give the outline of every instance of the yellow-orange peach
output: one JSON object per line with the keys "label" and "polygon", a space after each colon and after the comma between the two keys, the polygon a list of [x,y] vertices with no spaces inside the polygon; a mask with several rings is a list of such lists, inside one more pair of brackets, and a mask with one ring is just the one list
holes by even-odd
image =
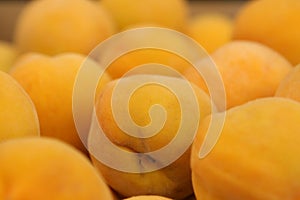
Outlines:
{"label": "yellow-orange peach", "polygon": [[282,97],[290,98],[296,100],[296,101],[300,101],[300,90],[299,92],[300,84],[300,64],[290,71],[290,72],[281,82],[278,88],[277,89],[275,96]]}
{"label": "yellow-orange peach", "polygon": [[[222,46],[212,53],[211,57],[219,71],[221,77],[222,77],[226,93],[227,101],[227,108],[229,108],[246,103],[247,102],[259,98],[273,96],[277,88],[282,80],[293,67],[290,62],[281,55],[272,49],[262,44],[250,41],[232,41]],[[207,91],[206,85],[202,78],[193,68],[189,68],[185,73],[185,77]],[[209,66],[204,66],[208,63],[203,61],[199,65],[209,71]]]}
{"label": "yellow-orange peach", "polygon": [[18,137],[31,136],[39,136],[40,132],[39,121],[35,107],[30,97],[16,80],[14,80],[11,76],[4,72],[0,71],[0,141],[14,138]]}
{"label": "yellow-orange peach", "polygon": [[[82,151],[86,151],[86,149],[82,143],[77,133],[73,119],[72,106],[72,102],[73,86],[75,82],[78,70],[87,58],[83,55],[72,53],[61,54],[53,57],[46,56],[41,54],[32,53],[25,55],[17,61],[10,73],[23,87],[30,96],[36,107],[40,122],[42,136],[49,136],[58,138],[73,145]],[[103,84],[111,79],[107,74],[103,80]],[[101,70],[100,65],[98,70]]]}
{"label": "yellow-orange peach", "polygon": [[1,41],[0,42],[0,70],[7,72],[12,66],[18,55],[18,53],[15,47],[11,44],[7,42]]}
{"label": "yellow-orange peach", "polygon": [[14,38],[17,48],[22,52],[38,52],[51,55],[67,52],[74,52],[84,54],[89,54],[92,49],[101,42],[110,36],[115,32],[114,24],[106,10],[96,3],[88,0],[41,0],[28,2],[23,9],[17,21]]}
{"label": "yellow-orange peach", "polygon": [[300,17],[300,0],[261,0],[259,1],[252,1],[246,2],[245,6],[241,8],[236,17],[233,36],[234,39],[243,39],[256,41],[264,44],[274,49],[284,55],[293,65],[300,64],[300,29],[299,25]]}
{"label": "yellow-orange peach", "polygon": [[[134,68],[144,64],[155,63],[161,64],[170,67],[175,70],[179,73],[182,73],[186,70],[193,66],[190,63],[181,57],[173,53],[164,50],[158,49],[142,49],[133,51],[121,56],[112,62],[107,69],[108,74],[113,78],[116,79],[120,78],[124,75],[131,70],[134,70]],[[157,70],[152,74],[170,75],[168,74],[162,74],[164,73],[163,69],[162,71]]]}
{"label": "yellow-orange peach", "polygon": [[192,38],[196,40],[208,53],[212,53],[214,51],[218,48],[230,41],[232,37],[233,23],[231,19],[225,15],[209,13],[210,14],[199,14],[191,19],[187,26],[187,34]]}
{"label": "yellow-orange peach", "polygon": [[40,138],[20,138],[0,143],[0,199],[8,199],[15,200],[19,199],[34,200],[38,199],[51,200],[60,200],[67,199],[80,200],[84,199],[95,200],[103,199],[108,200],[113,200],[112,194],[102,177],[94,168],[88,159],[82,154],[71,146],[58,140],[42,137]]}
{"label": "yellow-orange peach", "polygon": [[152,1],[144,0],[102,0],[101,3],[111,14],[120,29],[123,29],[128,26],[143,23],[147,23],[160,25],[164,27],[182,31],[184,30],[185,24],[187,20],[188,14],[188,6],[185,0],[166,0],[162,1],[158,0],[150,0]]}
{"label": "yellow-orange peach", "polygon": [[[121,171],[112,166],[103,163],[103,161],[97,159],[97,154],[91,154],[92,160],[95,165],[103,175],[107,182],[112,188],[125,197],[148,194],[165,196],[171,198],[181,199],[192,193],[189,162],[190,156],[189,143],[181,154],[180,152],[180,146],[172,147],[172,151],[176,159],[162,168],[158,168],[153,171],[143,172],[143,168],[159,166],[167,162],[165,158],[157,158],[143,153],[161,150],[175,138],[179,137],[177,131],[184,130],[180,143],[185,144],[194,125],[200,123],[201,119],[211,112],[211,107],[210,100],[204,91],[195,86],[192,87],[193,94],[196,101],[195,103],[192,97],[188,95],[187,89],[184,84],[186,80],[173,77],[154,75],[134,75],[124,78],[115,80],[107,84],[100,96],[96,105],[96,110],[98,121],[106,135],[115,146],[125,151],[141,153],[137,156],[134,156],[128,165],[136,171]],[[103,144],[94,141],[98,138],[94,129],[89,138],[89,149],[93,152],[102,152]],[[166,118],[161,128],[160,124],[164,119],[164,114],[159,112],[154,108],[158,105],[162,106],[165,110]],[[183,92],[187,95],[182,99],[179,98],[179,94],[170,90],[167,86],[171,86],[177,91]],[[126,95],[129,91],[125,90],[132,87],[137,88],[131,94],[129,100]],[[123,125],[131,124],[127,121],[131,118],[135,124],[124,129]],[[147,84],[139,87],[139,81],[152,80]],[[112,156],[110,162],[121,160],[116,156]],[[183,105],[188,105],[185,111],[181,110]],[[127,106],[129,110],[130,117],[127,116],[126,111]],[[184,112],[188,113],[189,119],[184,120],[186,116]],[[149,136],[153,131],[156,135]],[[124,88],[121,90],[117,89],[119,86]],[[114,101],[112,96],[116,94]],[[195,113],[199,107],[199,113]],[[127,105],[122,105],[128,101]]]}
{"label": "yellow-orange peach", "polygon": [[125,200],[170,200],[172,199],[161,196],[147,195],[142,195],[140,196],[136,196],[124,199]]}
{"label": "yellow-orange peach", "polygon": [[208,116],[201,124],[193,144],[191,157],[192,177],[194,191],[197,199],[221,200],[244,199],[258,200],[285,199],[299,199],[300,195],[300,187],[299,182],[300,172],[299,147],[300,137],[299,133],[300,125],[299,121],[300,115],[300,103],[289,99],[276,97],[268,97],[255,100],[228,110],[224,122],[221,114],[215,114],[215,123],[224,123],[223,129],[221,130],[219,139],[210,153],[205,157],[199,157],[202,142],[207,134],[207,129],[211,121]]}

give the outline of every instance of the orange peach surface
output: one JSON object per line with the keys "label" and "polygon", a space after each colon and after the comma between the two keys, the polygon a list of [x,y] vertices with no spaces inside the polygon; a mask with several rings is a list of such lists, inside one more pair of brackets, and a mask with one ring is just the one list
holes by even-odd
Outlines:
{"label": "orange peach surface", "polygon": [[236,18],[233,36],[234,39],[246,39],[260,42],[274,49],[283,55],[294,65],[300,63],[300,28],[299,24],[300,20],[300,0],[260,0],[258,1],[248,1],[245,6],[241,8]]}
{"label": "orange peach surface", "polygon": [[[226,93],[227,99],[227,108],[229,108],[243,104],[251,100],[263,97],[273,96],[279,84],[282,80],[293,67],[284,57],[272,49],[259,43],[248,41],[232,41],[222,46],[210,55],[217,67],[222,78]],[[188,79],[207,91],[206,85],[201,76],[197,74],[193,68],[189,68],[185,73],[185,75]],[[206,64],[205,60],[199,62],[199,67],[209,71],[210,70]]]}
{"label": "orange peach surface", "polygon": [[[197,199],[215,200],[219,199],[226,200],[238,199],[249,200],[262,200],[287,199],[296,200],[300,198],[300,187],[299,183],[300,173],[299,147],[300,141],[300,137],[299,133],[300,127],[300,103],[289,99],[276,97],[269,97],[255,100],[227,111],[223,129],[220,138],[210,153],[204,158],[199,157],[200,148],[210,122],[210,118],[206,118],[201,125],[195,139],[192,149],[191,161],[193,186]],[[217,113],[215,123],[223,123],[221,115]]]}
{"label": "orange peach surface", "polygon": [[18,55],[18,53],[16,49],[13,45],[12,43],[4,42],[5,41],[0,41],[0,70],[3,71],[7,72],[12,66]]}
{"label": "orange peach surface", "polygon": [[209,13],[210,14],[199,14],[192,18],[188,24],[187,27],[187,34],[198,42],[207,52],[211,53],[221,46],[225,44],[230,41],[232,37],[233,23],[231,19],[225,15]]}
{"label": "orange peach surface", "polygon": [[18,19],[15,30],[14,40],[18,49],[22,52],[38,52],[51,55],[67,52],[75,52],[84,54],[88,54],[95,46],[114,33],[114,24],[109,16],[101,6],[92,1],[86,0],[40,0],[38,1],[32,1],[27,3]]}
{"label": "orange peach surface", "polygon": [[96,171],[84,155],[70,146],[57,140],[46,138],[27,138],[25,139],[17,139],[4,142],[0,144],[0,199],[21,200],[35,200],[39,199],[48,200],[64,200],[68,199],[77,200],[87,199],[92,200],[100,200],[98,199],[112,200],[113,198],[109,189],[101,177]]}
{"label": "orange peach surface", "polygon": [[300,64],[297,66],[292,70],[290,72],[281,82],[277,90],[275,95],[279,97],[285,97],[293,99],[297,101],[300,101]]}
{"label": "orange peach surface", "polygon": [[[94,164],[99,170],[112,188],[125,197],[148,194],[165,196],[171,198],[184,198],[192,193],[189,162],[190,158],[190,147],[193,137],[191,139],[191,132],[196,131],[198,124],[203,118],[211,112],[211,104],[209,99],[205,92],[194,86],[191,95],[195,95],[194,98],[190,98],[188,90],[185,86],[186,81],[179,78],[155,75],[135,75],[120,79],[115,80],[107,84],[100,96],[96,105],[96,109],[98,120],[105,134],[111,141],[123,154],[119,154],[111,157],[108,162],[116,163],[125,152],[139,153],[141,154],[132,156],[130,162],[126,163],[130,171],[123,170],[119,171],[110,165],[103,164],[103,160],[97,160],[97,154],[91,154],[92,160]],[[146,154],[150,152],[157,151],[164,155],[161,149],[171,143],[172,139],[176,140],[178,144],[172,147],[168,154],[167,158],[175,156],[175,158],[170,164],[165,157],[157,157]],[[103,152],[101,142],[104,141],[95,142],[97,134],[91,134],[89,138],[90,149],[99,152]],[[140,80],[152,80],[145,85],[139,85]],[[132,87],[136,88],[132,93],[126,90]],[[165,109],[163,113],[159,111],[158,105]],[[173,92],[166,86],[171,86],[177,92]],[[178,91],[185,96],[180,100]],[[149,168],[151,169],[155,168],[155,171],[142,171]],[[133,121],[133,126],[130,122],[130,117]],[[125,94],[131,94],[129,98]],[[129,116],[125,108],[128,108]],[[110,150],[104,153],[110,154]]]}
{"label": "orange peach surface", "polygon": [[140,196],[136,196],[124,199],[125,200],[171,200],[171,199],[164,197],[160,196],[148,195],[142,195]]}
{"label": "orange peach surface", "polygon": [[[107,72],[115,79],[120,78],[126,73],[138,66],[141,65],[149,63],[157,63],[165,65],[181,73],[190,67],[192,67],[192,65],[187,61],[181,57],[173,53],[164,50],[158,49],[142,49],[134,51],[133,51],[123,55],[118,58],[111,63],[107,69]],[[157,74],[161,74],[164,72],[162,71],[156,70],[155,73]],[[169,75],[167,74],[162,74],[165,75]]]}
{"label": "orange peach surface", "polygon": [[34,105],[32,101],[29,96],[17,81],[13,79],[10,75],[4,72],[0,71],[0,141],[7,139],[12,139],[12,138],[28,136],[39,136],[40,132],[39,122],[36,110]]}
{"label": "orange peach surface", "polygon": [[188,6],[185,0],[150,0],[152,1],[146,0],[103,0],[99,2],[107,9],[114,19],[118,25],[119,29],[123,29],[129,26],[137,24],[156,24],[167,28],[171,28],[177,30],[183,30],[188,16]]}
{"label": "orange peach surface", "polygon": [[[73,145],[79,149],[85,152],[86,150],[81,141],[77,133],[73,119],[72,106],[72,95],[74,82],[75,82],[77,73],[86,58],[83,55],[72,53],[61,54],[54,57],[49,57],[44,55],[32,53],[24,56],[20,58],[13,68],[10,73],[23,87],[30,96],[36,107],[40,123],[42,136],[49,136],[58,138]],[[111,79],[107,75],[107,81]]]}

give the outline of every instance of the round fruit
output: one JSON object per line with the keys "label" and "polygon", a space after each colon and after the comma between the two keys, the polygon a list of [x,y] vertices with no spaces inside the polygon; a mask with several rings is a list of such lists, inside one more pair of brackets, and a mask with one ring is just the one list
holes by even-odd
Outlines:
{"label": "round fruit", "polygon": [[75,52],[84,54],[88,54],[94,47],[114,33],[114,24],[112,20],[103,8],[94,2],[87,0],[40,0],[30,2],[25,6],[17,21],[14,39],[18,49],[22,52],[38,52],[51,55],[67,52]]}
{"label": "round fruit", "polygon": [[156,24],[164,27],[183,31],[188,15],[188,6],[185,0],[150,0],[152,1],[146,0],[102,0],[101,2],[104,7],[109,11],[116,22],[120,30],[129,26],[137,24]]}
{"label": "round fruit", "polygon": [[188,25],[187,32],[187,33],[190,37],[194,39],[209,53],[211,53],[221,46],[225,44],[231,40],[232,34],[233,24],[231,19],[224,15],[218,14],[202,14],[196,16],[191,19]]}
{"label": "round fruit", "polygon": [[136,196],[124,199],[125,200],[171,200],[171,199],[164,197],[160,196],[148,195],[142,195],[140,196]]}
{"label": "round fruit", "polygon": [[[172,77],[153,75],[134,75],[122,79],[118,79],[107,84],[100,96],[96,105],[96,111],[99,123],[106,136],[119,151],[120,153],[113,156],[110,149],[103,142],[103,140],[97,140],[97,132],[92,129],[89,139],[89,147],[93,163],[103,175],[109,185],[117,192],[126,197],[149,194],[150,195],[159,195],[171,198],[183,198],[192,194],[190,168],[189,162],[190,158],[190,146],[194,136],[190,133],[195,133],[200,122],[203,118],[211,112],[211,104],[209,99],[205,92],[195,86],[193,90],[194,99],[190,96],[185,84],[189,84],[183,79]],[[123,156],[125,152],[140,153],[137,155],[130,154],[130,162],[122,162]],[[98,152],[110,155],[110,158],[104,160],[98,159]],[[140,81],[151,80],[148,84],[143,85],[139,85]],[[175,159],[170,162],[163,155],[170,157],[175,156]],[[148,153],[155,152],[161,152],[156,156]],[[136,89],[132,92],[127,90],[133,87]],[[162,111],[159,107],[165,108],[163,113],[158,111]],[[184,99],[180,98],[184,92]],[[172,88],[173,92],[169,89],[168,85]],[[103,146],[107,152],[103,152]],[[167,155],[164,148],[167,148]],[[129,109],[127,114],[126,108]],[[174,143],[170,142],[174,139]]]}
{"label": "round fruit", "polygon": [[39,136],[40,132],[39,121],[35,107],[30,97],[29,96],[18,82],[14,80],[11,76],[4,72],[0,71],[0,141],[4,140],[18,137],[31,136]]}
{"label": "round fruit", "polygon": [[[77,73],[84,62],[86,62],[86,57],[80,54],[70,53],[61,54],[51,57],[36,53],[32,53],[22,56],[16,63],[10,73],[22,86],[30,96],[36,107],[40,122],[41,130],[41,135],[44,136],[55,137],[73,145],[84,152],[87,152],[79,137],[74,123],[72,107],[72,103],[73,87],[76,80]],[[106,80],[99,83],[104,84],[110,80],[110,76],[105,76]],[[86,80],[87,86],[89,80]],[[100,85],[99,86],[98,90],[101,90]],[[99,71],[101,68],[99,65]]]}
{"label": "round fruit", "polygon": [[0,70],[7,72],[12,66],[18,55],[17,51],[13,45],[9,43],[1,41],[0,42]]}
{"label": "round fruit", "polygon": [[300,18],[300,0],[262,0],[258,1],[249,1],[239,12],[236,18],[236,22],[234,26],[234,30],[233,39],[246,39],[260,42],[274,49],[286,57],[294,65],[300,63],[300,28],[299,24]]}
{"label": "round fruit", "polygon": [[0,199],[30,199],[35,200],[39,199],[48,200],[60,200],[65,199],[80,200],[84,199],[95,200],[103,199],[108,200],[113,200],[111,192],[101,176],[97,172],[87,158],[78,151],[62,142],[57,140],[46,138],[24,138],[7,141],[0,143]]}
{"label": "round fruit", "polygon": [[[248,41],[232,41],[218,48],[211,56],[211,58],[215,63],[223,80],[227,99],[227,108],[230,108],[258,98],[273,96],[278,86],[281,81],[293,67],[284,57],[272,49],[259,43]],[[193,68],[188,68],[184,75],[191,81],[207,91],[205,83],[202,78]],[[209,71],[207,64],[205,61],[199,63],[199,67]]]}
{"label": "round fruit", "polygon": [[300,102],[300,64],[293,69],[290,72],[281,82],[277,90],[275,95],[279,97],[285,97],[293,99]]}
{"label": "round fruit", "polygon": [[[270,97],[256,100],[231,109],[227,111],[223,129],[218,141],[210,153],[204,158],[199,158],[199,152],[210,122],[209,116],[204,120],[200,127],[193,144],[191,157],[192,177],[194,191],[197,199],[220,199],[224,200],[241,199],[261,200],[286,199],[296,200],[300,198],[300,187],[299,183],[300,173],[299,147],[300,141],[300,137],[299,133],[300,127],[300,103],[284,98]],[[223,122],[223,116],[220,114],[215,114],[216,123]]]}

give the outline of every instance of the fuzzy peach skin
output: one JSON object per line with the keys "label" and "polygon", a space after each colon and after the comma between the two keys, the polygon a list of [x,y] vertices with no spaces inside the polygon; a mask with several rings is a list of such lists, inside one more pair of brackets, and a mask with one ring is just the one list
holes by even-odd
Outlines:
{"label": "fuzzy peach skin", "polygon": [[[289,99],[276,97],[269,97],[255,100],[228,110],[226,114],[225,122],[218,141],[210,153],[204,158],[198,157],[202,142],[206,134],[210,121],[208,117],[202,122],[193,144],[191,158],[192,178],[194,191],[197,199],[210,200],[230,200],[234,199],[243,200],[263,200],[285,199],[296,200],[300,198],[300,183],[299,185],[300,171],[299,149],[300,137],[299,133],[300,127],[300,103]],[[215,123],[223,123],[223,119],[220,114],[216,114]]]}
{"label": "fuzzy peach skin", "polygon": [[[293,67],[291,63],[280,54],[272,49],[260,43],[249,41],[232,41],[219,48],[211,54],[211,59],[215,64],[220,74],[225,88],[227,104],[227,108],[229,108],[243,104],[254,99],[273,96],[275,94],[276,90],[280,83]],[[185,77],[189,80],[205,90],[209,93],[208,89],[209,87],[200,75],[193,68],[189,68],[184,73]],[[199,62],[199,68],[206,70],[209,73],[211,66],[207,66],[207,61],[204,59]]]}
{"label": "fuzzy peach skin", "polygon": [[[74,124],[72,109],[72,102],[73,86],[76,79],[77,73],[81,66],[86,61],[86,57],[80,54],[70,53],[61,54],[53,57],[35,53],[25,55],[16,62],[10,73],[22,86],[29,95],[34,103],[37,110],[41,128],[41,135],[44,136],[55,137],[73,145],[84,152],[87,152],[79,137]],[[99,83],[99,91],[101,84],[104,84],[110,80],[109,76],[105,75],[102,82]]]}
{"label": "fuzzy peach skin", "polygon": [[281,82],[278,88],[277,89],[275,96],[288,98],[293,99],[300,102],[300,64],[290,71],[290,72]]}
{"label": "fuzzy peach skin", "polygon": [[300,64],[300,28],[299,24],[300,18],[300,0],[261,0],[259,1],[249,1],[245,3],[244,7],[241,8],[236,16],[234,27],[233,36],[234,39],[245,39],[260,42],[274,49],[283,55],[294,65]]}
{"label": "fuzzy peach skin", "polygon": [[[155,70],[146,70],[152,67],[145,66],[138,69],[141,65],[152,65],[159,64],[168,67],[178,74],[182,74],[187,68],[192,67],[190,60],[203,56],[204,51],[200,53],[199,50],[196,52],[190,48],[194,47],[188,39],[183,35],[173,30],[163,28],[156,26],[153,27],[139,24],[136,28],[130,28],[116,37],[121,39],[124,35],[125,39],[117,40],[114,38],[116,42],[116,46],[111,48],[107,48],[107,50],[99,55],[99,60],[108,62],[107,71],[114,80],[123,77],[126,73],[135,74],[140,73],[149,74],[154,74],[172,76],[178,76],[171,73],[167,73],[160,67]],[[107,61],[109,58],[117,56],[113,61]],[[118,55],[115,55],[117,51]],[[142,68],[144,70],[138,70]],[[145,48],[140,48],[145,46]]]}
{"label": "fuzzy peach skin", "polygon": [[22,52],[38,52],[50,55],[53,55],[66,52],[74,52],[84,54],[89,54],[91,50],[108,37],[115,33],[115,25],[111,18],[104,8],[95,2],[87,0],[40,0],[27,2],[19,16],[16,25],[14,35],[14,41],[18,49]]}
{"label": "fuzzy peach skin", "polygon": [[[117,79],[122,77],[128,72],[136,67],[140,65],[151,63],[157,63],[165,65],[172,68],[172,69],[177,71],[178,73],[182,73],[186,70],[192,66],[188,61],[177,55],[173,53],[166,51],[158,49],[139,49],[141,50],[136,50],[123,55],[118,58],[111,63],[107,69],[107,71],[113,79]],[[172,76],[176,76],[171,74],[164,74],[164,70],[157,70],[152,74],[158,74]],[[134,75],[134,70],[130,72]],[[145,73],[147,72],[142,72]]]}
{"label": "fuzzy peach skin", "polygon": [[160,26],[177,30],[182,31],[185,29],[185,25],[187,21],[188,17],[189,10],[187,2],[184,0],[166,0],[162,1],[158,0],[150,0],[152,1],[144,0],[101,0],[100,4],[104,6],[112,16],[120,30],[132,25],[139,24],[156,24]]}
{"label": "fuzzy peach skin", "polygon": [[104,199],[109,200],[114,200],[110,190],[101,176],[94,168],[88,159],[80,152],[71,146],[58,140],[42,137],[40,138],[25,138],[12,140],[0,143],[0,199],[21,200],[35,200],[39,199],[50,200],[64,200],[68,199],[79,200],[85,199],[94,200]]}
{"label": "fuzzy peach skin", "polygon": [[225,15],[213,13],[208,13],[206,14],[199,14],[192,17],[189,21],[187,25],[187,35],[194,39],[197,42],[209,53],[211,53],[223,45],[227,43],[232,40],[233,23],[232,19]]}
{"label": "fuzzy peach skin", "polygon": [[0,142],[4,140],[11,139],[19,137],[32,136],[39,136],[40,132],[39,120],[37,114],[36,109],[31,99],[19,83],[12,77],[8,74],[4,72],[0,71]]}
{"label": "fuzzy peach skin", "polygon": [[134,196],[129,198],[123,199],[126,200],[170,200],[172,199],[168,198],[162,196],[148,195],[147,195],[143,195],[139,196]]}
{"label": "fuzzy peach skin", "polygon": [[[177,98],[176,94],[169,90],[164,85],[156,84],[157,82],[164,81],[171,83],[179,90],[187,89],[182,85],[186,80],[178,78],[158,75],[134,75],[112,81],[107,84],[100,95],[96,104],[96,110],[98,121],[102,128],[105,134],[111,141],[116,146],[122,150],[139,153],[143,156],[143,153],[159,150],[168,144],[171,140],[175,138],[180,125],[193,130],[193,120],[200,116],[199,121],[196,121],[197,124],[207,115],[211,113],[211,103],[206,93],[194,85],[193,89],[194,95],[197,100],[196,104],[199,108],[199,114],[194,114],[195,107],[190,106],[188,109],[190,116],[189,120],[183,121],[179,102],[183,104],[191,105],[193,101],[187,97],[182,101]],[[143,157],[143,163],[140,163],[140,156],[134,156],[131,163],[128,163],[136,173],[130,172],[119,171],[110,166],[103,164],[101,160],[98,160],[95,154],[91,153],[91,157],[95,166],[103,175],[109,185],[116,191],[124,197],[129,197],[137,195],[159,195],[171,198],[181,199],[192,194],[190,167],[189,163],[190,157],[190,148],[189,144],[186,149],[181,156],[181,153],[176,160],[165,167],[154,171],[145,173],[141,170],[146,166],[158,166],[162,163],[167,162],[162,158],[154,158],[148,155]],[[114,91],[119,84],[125,87],[137,86],[138,80],[142,80],[151,78],[152,82],[136,89],[131,95],[128,104],[130,115],[137,127],[130,130],[130,134],[138,134],[139,136],[133,137],[120,128],[113,113],[113,108],[120,106],[120,111],[116,114],[125,122],[129,120],[125,115],[126,111],[121,104],[112,104],[112,95],[116,94],[116,101],[123,102],[127,102],[126,91],[120,92]],[[149,130],[140,130],[138,126],[145,127],[153,121],[162,120],[161,115],[149,116],[149,109],[154,105],[160,105],[165,109],[166,115],[166,120],[162,128],[154,135],[148,138],[142,138],[138,137],[149,133]],[[95,141],[96,135],[91,134],[89,137],[89,145],[91,152],[102,152],[102,145]],[[175,146],[172,153],[176,155],[179,151]],[[111,161],[118,158],[114,156]],[[157,126],[158,122],[153,125]]]}
{"label": "fuzzy peach skin", "polygon": [[17,58],[19,53],[18,52],[14,45],[12,43],[4,41],[0,41],[0,71],[2,71],[6,72],[10,69]]}

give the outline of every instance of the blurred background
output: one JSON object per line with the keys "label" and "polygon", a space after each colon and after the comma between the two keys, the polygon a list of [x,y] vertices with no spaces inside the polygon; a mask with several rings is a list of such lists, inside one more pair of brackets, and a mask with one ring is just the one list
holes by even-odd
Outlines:
{"label": "blurred background", "polygon": [[[237,11],[242,5],[244,3],[250,0],[187,0],[190,4],[190,15],[194,15],[200,13],[206,13],[211,12],[225,14],[233,18]],[[0,0],[0,40],[4,40],[11,41],[15,23],[18,16],[20,12],[23,7],[29,0]]]}

